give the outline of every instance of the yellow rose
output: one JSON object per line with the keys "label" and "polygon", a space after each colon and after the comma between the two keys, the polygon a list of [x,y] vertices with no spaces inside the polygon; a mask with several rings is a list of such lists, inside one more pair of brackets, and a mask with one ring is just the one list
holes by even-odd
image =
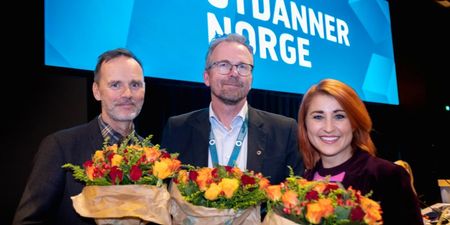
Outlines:
{"label": "yellow rose", "polygon": [[93,157],[93,161],[96,162],[103,162],[104,160],[104,155],[102,150],[97,150],[94,155]]}
{"label": "yellow rose", "polygon": [[115,153],[117,153],[118,145],[116,144],[109,146],[106,147],[106,150],[113,151]]}
{"label": "yellow rose", "polygon": [[225,195],[225,197],[229,199],[232,198],[236,190],[238,189],[239,185],[239,180],[232,178],[223,178],[219,184],[220,187],[223,191]]}
{"label": "yellow rose", "polygon": [[141,151],[143,150],[143,147],[139,145],[130,145],[126,147],[129,149],[133,149]]}
{"label": "yellow rose", "polygon": [[178,182],[184,184],[186,184],[187,183],[189,178],[188,179],[188,174],[187,170],[180,170],[178,173]]}
{"label": "yellow rose", "polygon": [[305,186],[309,184],[310,183],[312,182],[310,181],[309,181],[303,178],[299,178],[298,180],[297,178],[297,183],[301,186]]}
{"label": "yellow rose", "polygon": [[120,166],[121,161],[122,163],[123,158],[124,157],[118,154],[114,154],[114,155],[111,160],[111,165],[114,166]]}
{"label": "yellow rose", "polygon": [[231,170],[231,171],[234,176],[235,177],[239,179],[241,178],[243,174],[242,170],[238,167],[233,167]]}
{"label": "yellow rose", "polygon": [[168,177],[172,174],[173,171],[171,169],[172,160],[169,158],[165,158],[160,161],[156,161],[153,168],[153,175],[159,178],[160,179],[164,179]]}
{"label": "yellow rose", "polygon": [[212,183],[209,188],[208,188],[204,194],[205,198],[212,201],[217,199],[219,195],[222,190],[220,186],[215,183]]}

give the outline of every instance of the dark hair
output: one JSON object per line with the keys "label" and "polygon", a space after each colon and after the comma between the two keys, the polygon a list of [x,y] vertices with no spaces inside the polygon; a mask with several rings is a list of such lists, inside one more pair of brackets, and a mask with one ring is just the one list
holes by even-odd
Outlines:
{"label": "dark hair", "polygon": [[306,127],[306,114],[311,104],[312,98],[317,95],[324,94],[333,97],[342,106],[350,121],[353,131],[353,138],[351,144],[354,149],[360,149],[368,152],[373,155],[375,155],[376,149],[370,135],[372,128],[372,122],[368,112],[363,102],[352,88],[343,82],[333,79],[324,79],[317,84],[312,86],[305,94],[302,99],[298,115],[298,125],[299,131],[298,135],[300,147],[302,153],[305,166],[308,170],[312,168],[319,158],[317,151],[308,139]]}
{"label": "dark hair", "polygon": [[99,74],[101,67],[104,62],[107,62],[112,59],[116,58],[120,56],[125,56],[131,58],[132,58],[137,61],[140,66],[143,67],[140,61],[130,50],[123,48],[116,48],[118,49],[109,50],[103,53],[99,56],[98,55],[98,59],[94,72],[94,82],[98,82],[99,78]]}
{"label": "dark hair", "polygon": [[240,34],[234,33],[229,33],[231,34],[217,35],[211,40],[206,56],[206,62],[205,69],[210,67],[211,62],[210,61],[210,57],[212,53],[219,44],[223,42],[234,42],[239,43],[245,46],[251,54],[252,56],[253,54],[253,48],[249,43],[246,37]]}

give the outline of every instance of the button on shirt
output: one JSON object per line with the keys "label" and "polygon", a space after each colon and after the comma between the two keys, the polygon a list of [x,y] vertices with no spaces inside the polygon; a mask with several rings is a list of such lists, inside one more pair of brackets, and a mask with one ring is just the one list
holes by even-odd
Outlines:
{"label": "button on shirt", "polygon": [[[231,156],[239,133],[243,123],[248,111],[248,106],[246,102],[244,106],[241,110],[231,122],[231,129],[226,128],[218,119],[214,112],[210,103],[209,110],[209,118],[212,130],[214,134],[219,163],[221,165],[227,165],[229,160]],[[241,147],[240,152],[236,161],[236,165],[242,170],[246,170],[247,158],[247,147],[248,133],[244,139]],[[213,168],[213,165],[210,152],[208,150],[208,166]]]}

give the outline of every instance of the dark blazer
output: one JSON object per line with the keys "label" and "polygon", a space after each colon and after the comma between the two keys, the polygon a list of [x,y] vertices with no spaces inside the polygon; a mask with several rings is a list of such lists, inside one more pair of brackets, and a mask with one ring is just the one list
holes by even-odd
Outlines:
{"label": "dark blazer", "polygon": [[88,123],[68,129],[57,132],[46,137],[41,143],[38,152],[34,159],[34,165],[27,183],[21,200],[18,206],[13,222],[14,225],[31,224],[40,224],[71,225],[95,224],[94,219],[84,218],[77,214],[72,205],[72,201],[70,197],[79,194],[85,185],[73,179],[72,171],[61,168],[62,164],[69,163],[81,166],[85,161],[91,159],[92,155],[96,150],[101,149],[103,142],[103,138],[96,118]]}
{"label": "dark blazer", "polygon": [[[303,170],[303,164],[298,147],[297,134],[298,130],[296,121],[294,119],[256,109],[249,106],[248,111],[249,126],[248,129],[248,150],[247,169],[257,172],[261,172],[264,176],[268,176],[272,184],[277,184],[283,181],[289,174],[288,165],[292,166],[296,174],[300,174]],[[207,108],[169,118],[163,132],[161,147],[172,153],[178,152],[180,161],[184,164],[190,164],[195,166],[208,167],[209,135],[211,128],[209,120],[209,109]]]}

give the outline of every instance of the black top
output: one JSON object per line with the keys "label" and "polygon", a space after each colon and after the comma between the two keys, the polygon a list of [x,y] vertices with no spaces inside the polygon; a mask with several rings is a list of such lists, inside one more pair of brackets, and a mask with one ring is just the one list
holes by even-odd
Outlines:
{"label": "black top", "polygon": [[85,161],[90,159],[96,150],[102,148],[103,140],[97,119],[97,117],[88,123],[68,129],[56,132],[44,138],[40,145],[34,160],[34,165],[16,212],[12,225],[34,224],[95,225],[94,219],[81,217],[73,208],[71,197],[79,194],[84,186],[83,183],[74,179],[71,171],[62,168],[62,164],[69,163],[77,165],[82,165]]}
{"label": "black top", "polygon": [[384,225],[423,225],[423,220],[420,209],[419,202],[411,186],[409,175],[404,168],[389,161],[372,156],[365,151],[357,150],[352,157],[341,165],[331,168],[323,168],[321,161],[317,162],[314,168],[305,172],[305,178],[312,181],[316,172],[321,176],[325,176],[329,175],[334,176],[346,172],[341,183],[347,188],[351,185],[355,190],[360,190],[363,195],[373,191],[373,195],[370,198],[380,203],[383,213],[382,214]]}

